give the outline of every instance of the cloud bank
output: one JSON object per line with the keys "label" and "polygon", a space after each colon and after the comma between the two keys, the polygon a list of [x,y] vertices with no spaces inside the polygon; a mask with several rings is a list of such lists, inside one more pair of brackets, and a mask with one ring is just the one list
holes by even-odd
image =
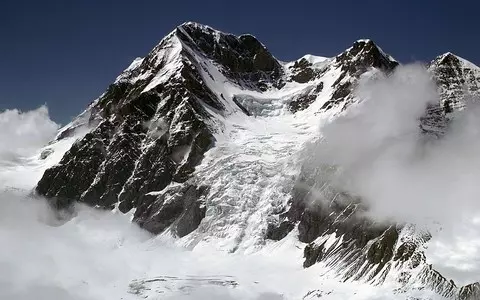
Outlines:
{"label": "cloud bank", "polygon": [[54,138],[60,126],[52,121],[49,116],[48,109],[46,106],[42,106],[37,109],[25,112],[20,111],[16,109],[0,111],[0,161],[9,162],[17,160],[22,157],[31,155],[41,147],[45,145]]}
{"label": "cloud bank", "polygon": [[[48,109],[44,106],[32,111],[7,110],[0,113],[0,220],[0,239],[2,243],[0,250],[0,299],[38,300],[61,300],[150,299],[222,299],[281,300],[285,298],[273,289],[258,286],[254,278],[260,272],[260,278],[276,271],[275,264],[264,264],[269,270],[262,274],[261,259],[245,265],[245,260],[227,257],[209,250],[201,253],[188,251],[174,245],[171,239],[155,238],[131,222],[131,216],[117,212],[101,211],[77,205],[74,216],[69,220],[60,222],[45,200],[29,197],[28,190],[18,189],[14,187],[33,188],[24,183],[33,181],[29,177],[36,177],[46,165],[35,154],[55,137],[59,126],[49,118]],[[222,286],[223,282],[233,279],[232,274],[241,287]],[[163,275],[168,281],[148,281]],[[211,282],[212,276],[220,281],[215,284]]]}
{"label": "cloud bank", "polygon": [[[392,220],[429,226],[434,230],[433,224],[440,224],[442,241],[437,241],[446,247],[437,247],[434,257],[447,248],[459,254],[448,258],[448,264],[458,266],[457,261],[465,262],[464,270],[449,271],[462,281],[480,280],[480,262],[473,256],[480,254],[479,244],[480,228],[474,225],[480,214],[480,185],[478,181],[480,177],[480,107],[475,101],[468,101],[466,109],[458,113],[450,123],[446,135],[439,139],[429,138],[422,134],[419,125],[428,104],[439,102],[439,95],[429,73],[421,66],[417,65],[400,66],[391,76],[361,83],[355,93],[364,100],[341,117],[322,127],[323,140],[317,149],[317,160],[321,163],[340,166],[340,171],[334,181],[338,186],[354,195],[361,196],[368,206],[370,215],[381,220]],[[465,251],[465,241],[462,236],[476,237],[477,243],[471,240],[469,249]],[[432,247],[438,246],[434,236]],[[438,263],[445,263],[446,252],[442,260]],[[468,279],[461,276],[468,274]]]}

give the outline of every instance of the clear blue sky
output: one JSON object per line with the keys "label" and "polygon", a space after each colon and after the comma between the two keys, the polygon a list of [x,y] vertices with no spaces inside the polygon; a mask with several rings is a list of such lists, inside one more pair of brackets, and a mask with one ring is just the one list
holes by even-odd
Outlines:
{"label": "clear blue sky", "polygon": [[229,0],[181,0],[167,1],[139,0],[135,1],[75,0],[1,0],[0,5],[0,110],[10,108],[31,109],[47,102],[53,120],[64,123],[84,109],[86,105],[104,91],[114,79],[135,57],[145,55],[165,35],[177,25],[186,21],[200,22],[221,30],[237,34],[250,33],[256,36],[281,60],[293,60],[307,53],[328,56],[338,54],[358,38],[372,38],[386,51],[402,62],[427,61],[444,52],[451,51],[479,65],[480,61],[480,1],[407,0],[397,1],[389,0],[297,1]]}

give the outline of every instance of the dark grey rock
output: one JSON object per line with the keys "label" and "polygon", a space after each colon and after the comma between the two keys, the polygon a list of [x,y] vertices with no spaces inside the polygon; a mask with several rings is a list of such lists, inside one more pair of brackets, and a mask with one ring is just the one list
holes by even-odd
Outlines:
{"label": "dark grey rock", "polygon": [[288,105],[290,111],[295,112],[303,110],[309,107],[316,99],[319,93],[323,90],[324,86],[323,82],[320,82],[317,86],[309,90],[304,93],[297,96],[290,101]]}
{"label": "dark grey rock", "polygon": [[40,155],[40,159],[43,160],[44,160],[51,155],[54,151],[54,150],[50,148],[46,148],[48,149],[43,150]]}
{"label": "dark grey rock", "polygon": [[305,260],[303,264],[303,268],[307,268],[322,260],[324,253],[324,244],[317,245],[314,243],[309,243],[304,249],[304,256]]}
{"label": "dark grey rock", "polygon": [[315,70],[313,69],[312,68],[312,64],[304,58],[302,58],[294,63],[290,68],[291,73],[292,72],[291,80],[292,80],[299,83],[306,83],[310,81],[315,78],[317,74]]}
{"label": "dark grey rock", "polygon": [[352,92],[358,82],[359,77],[369,69],[374,68],[388,74],[394,70],[398,65],[398,63],[386,54],[371,40],[361,40],[354,43],[351,48],[336,56],[335,61],[336,66],[341,69],[341,74],[338,79],[334,82],[332,86],[334,89],[331,99],[323,105],[322,110],[327,110],[342,105],[342,109],[346,109],[351,103],[353,96]]}
{"label": "dark grey rock", "polygon": [[269,224],[267,228],[266,238],[269,239],[277,241],[282,239],[287,236],[290,231],[294,229],[295,226],[292,222],[284,221],[277,226],[273,224]]}
{"label": "dark grey rock", "polygon": [[208,188],[204,186],[200,187],[187,184],[180,188],[167,190],[159,196],[153,195],[145,195],[142,203],[135,212],[134,219],[140,226],[153,233],[157,234],[162,232],[169,227],[177,236],[182,237],[190,233],[197,228],[201,221],[205,216],[206,209],[204,204],[201,199],[207,194]]}
{"label": "dark grey rock", "polygon": [[470,284],[465,286],[460,289],[459,298],[459,300],[473,300],[480,299],[480,283],[476,283]]}
{"label": "dark grey rock", "polygon": [[210,27],[191,22],[188,22],[178,27],[176,34],[180,39],[194,49],[197,49],[211,59],[224,67],[225,75],[234,81],[241,85],[245,85],[249,87],[264,90],[270,85],[279,87],[284,84],[282,81],[283,69],[279,62],[270,54],[266,47],[262,44],[253,36],[248,34],[239,36],[218,32]]}

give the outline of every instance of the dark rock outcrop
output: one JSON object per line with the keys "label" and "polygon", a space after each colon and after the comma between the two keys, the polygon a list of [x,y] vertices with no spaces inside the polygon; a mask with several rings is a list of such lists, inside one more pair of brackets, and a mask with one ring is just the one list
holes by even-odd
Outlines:
{"label": "dark rock outcrop", "polygon": [[460,289],[459,296],[459,300],[473,300],[480,299],[480,283],[475,283],[463,287]]}
{"label": "dark rock outcrop", "polygon": [[[416,232],[414,228],[402,224],[386,223],[378,223],[367,217],[365,213],[368,209],[361,200],[348,194],[335,184],[337,168],[317,164],[313,161],[306,160],[299,179],[292,192],[292,196],[288,211],[279,214],[279,222],[277,226],[271,224],[269,231],[271,237],[285,236],[296,226],[299,240],[307,244],[304,249],[304,268],[309,267],[318,262],[323,262],[341,275],[343,279],[363,280],[376,284],[382,283],[392,269],[401,270],[401,276],[397,279],[400,284],[406,285],[412,280],[430,288],[440,294],[449,297],[454,296],[458,291],[454,283],[448,280],[426,264],[425,256],[422,251],[422,246],[432,237],[426,232]],[[414,279],[412,270],[420,268],[419,274]]]}
{"label": "dark rock outcrop", "polygon": [[322,260],[324,255],[324,244],[316,245],[315,243],[311,243],[304,247],[304,256],[305,260],[303,264],[303,268],[307,268]]}
{"label": "dark rock outcrop", "polygon": [[184,24],[177,29],[177,34],[188,46],[201,52],[220,65],[224,67],[224,75],[225,75],[242,86],[264,90],[270,86],[279,87],[283,85],[283,69],[279,62],[272,56],[265,46],[258,41],[254,36],[248,34],[237,36],[220,32],[206,26],[190,22]]}
{"label": "dark rock outcrop", "polygon": [[446,133],[448,129],[448,125],[454,114],[465,107],[467,103],[480,97],[480,70],[471,63],[460,58],[451,53],[447,53],[437,57],[433,61],[428,64],[428,69],[437,84],[440,95],[440,101],[429,106],[425,115],[421,120],[421,128],[423,132],[438,138]]}
{"label": "dark rock outcrop", "polygon": [[350,104],[353,97],[353,89],[356,85],[361,75],[373,68],[385,73],[391,73],[399,64],[394,59],[385,53],[371,40],[358,40],[351,47],[339,55],[336,56],[335,61],[336,66],[341,70],[341,74],[333,84],[334,90],[331,99],[324,104],[322,110],[328,110],[341,104],[344,110]]}
{"label": "dark rock outcrop", "polygon": [[288,104],[289,110],[293,112],[294,113],[305,109],[309,107],[316,99],[318,95],[322,91],[324,87],[324,83],[320,81],[316,86],[311,88],[307,90],[303,93],[294,97]]}
{"label": "dark rock outcrop", "polygon": [[158,195],[154,195],[148,194],[144,196],[141,204],[135,212],[134,219],[142,227],[155,234],[161,233],[166,229],[170,227],[173,233],[178,237],[182,237],[188,234],[197,228],[201,221],[205,216],[205,206],[202,199],[208,191],[208,187],[203,186],[199,187],[187,184],[185,186],[169,189]]}
{"label": "dark rock outcrop", "polygon": [[428,68],[432,73],[439,87],[442,97],[440,105],[446,113],[450,113],[459,108],[463,107],[467,98],[473,95],[478,95],[480,92],[480,72],[477,67],[466,61],[451,53],[446,53],[433,60],[428,66]]}
{"label": "dark rock outcrop", "polygon": [[312,63],[310,63],[307,59],[303,58],[294,63],[290,68],[290,70],[292,74],[290,79],[298,83],[306,83],[314,79],[318,72],[312,68]]}
{"label": "dark rock outcrop", "polygon": [[398,66],[398,62],[386,54],[371,40],[358,40],[353,45],[353,46],[346,51],[336,57],[336,62],[340,64],[343,71],[350,75],[359,76],[367,71],[371,67],[379,69],[384,71],[389,72]]}

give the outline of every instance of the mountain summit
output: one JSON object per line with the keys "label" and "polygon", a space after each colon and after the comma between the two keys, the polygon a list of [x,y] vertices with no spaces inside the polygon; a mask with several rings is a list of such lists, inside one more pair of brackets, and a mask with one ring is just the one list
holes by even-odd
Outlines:
{"label": "mountain summit", "polygon": [[[73,135],[77,140],[58,163],[46,171],[36,187],[36,192],[45,197],[58,209],[66,209],[78,202],[105,209],[117,209],[125,213],[133,210],[134,222],[152,233],[173,235],[190,247],[209,242],[229,252],[258,250],[274,240],[281,240],[294,233],[304,245],[305,268],[322,261],[346,279],[364,280],[378,284],[393,276],[401,287],[416,284],[430,288],[443,295],[467,297],[477,292],[475,287],[460,288],[433,270],[426,262],[421,246],[430,238],[429,233],[419,231],[413,226],[394,224],[380,225],[361,217],[361,201],[334,189],[327,181],[318,180],[320,170],[297,157],[308,144],[318,137],[317,126],[320,119],[334,118],[359,101],[354,91],[360,80],[393,72],[399,63],[370,40],[359,40],[339,55],[329,58],[308,55],[292,62],[280,62],[253,35],[234,36],[197,23],[189,22],[179,26],[169,34],[143,58],[137,58],[79,117],[61,130],[56,142]],[[446,116],[460,107],[466,92],[478,93],[480,68],[452,54],[444,54],[433,61],[427,66],[440,87],[442,99],[425,119],[429,130],[442,126]],[[306,205],[311,189],[320,187],[331,200],[329,208]]]}

